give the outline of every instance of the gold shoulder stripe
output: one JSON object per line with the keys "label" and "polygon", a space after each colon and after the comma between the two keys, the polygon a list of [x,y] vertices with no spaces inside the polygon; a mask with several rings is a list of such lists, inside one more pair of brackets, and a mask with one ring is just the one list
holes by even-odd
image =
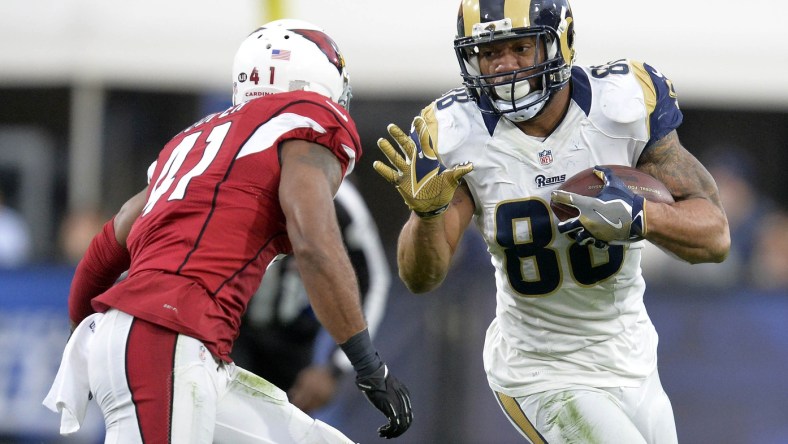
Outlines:
{"label": "gold shoulder stripe", "polygon": [[650,133],[650,118],[656,106],[657,101],[656,90],[650,76],[641,62],[630,60],[630,64],[641,88],[642,89],[647,113],[647,121],[646,119],[648,135]]}

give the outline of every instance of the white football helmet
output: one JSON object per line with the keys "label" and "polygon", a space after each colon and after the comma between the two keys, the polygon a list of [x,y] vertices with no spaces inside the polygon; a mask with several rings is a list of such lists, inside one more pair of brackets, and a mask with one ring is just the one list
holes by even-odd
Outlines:
{"label": "white football helmet", "polygon": [[233,68],[233,104],[239,104],[265,95],[297,90],[313,91],[328,97],[348,110],[351,96],[351,90],[344,59],[334,41],[318,27],[305,21],[290,19],[283,19],[268,23],[251,33],[241,44],[235,56]]}

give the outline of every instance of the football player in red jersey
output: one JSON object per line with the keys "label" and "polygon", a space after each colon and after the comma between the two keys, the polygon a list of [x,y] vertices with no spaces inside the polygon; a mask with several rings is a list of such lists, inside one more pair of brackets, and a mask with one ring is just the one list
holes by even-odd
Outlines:
{"label": "football player in red jersey", "polygon": [[[269,382],[233,364],[230,355],[242,316],[268,265],[277,255],[294,253],[316,315],[353,364],[358,387],[389,421],[378,430],[382,437],[393,438],[407,431],[413,417],[407,388],[391,375],[371,342],[360,306],[358,284],[339,232],[332,197],[361,154],[360,138],[347,110],[350,93],[344,60],[332,39],[312,24],[295,20],[279,20],[262,26],[241,43],[233,67],[233,107],[208,116],[172,138],[149,168],[149,187],[128,201],[96,237],[76,270],[69,298],[70,319],[76,328],[64,353],[63,362],[45,404],[62,412],[61,433],[77,430],[90,392],[102,409],[107,427],[106,442],[204,443],[219,442],[334,443],[352,442],[336,429],[310,417],[288,402],[284,392]],[[118,276],[128,268],[128,277],[113,287]]]}

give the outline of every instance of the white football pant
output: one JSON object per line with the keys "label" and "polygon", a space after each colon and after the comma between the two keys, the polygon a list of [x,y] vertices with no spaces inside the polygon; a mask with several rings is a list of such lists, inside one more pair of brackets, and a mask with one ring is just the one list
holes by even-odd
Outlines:
{"label": "white football pant", "polygon": [[547,391],[524,397],[513,398],[500,393],[494,393],[502,409],[515,428],[533,444],[593,443],[600,444],[674,444],[678,442],[671,403],[661,385],[656,369],[640,387],[600,388],[582,387]]}
{"label": "white football pant", "polygon": [[238,444],[251,443],[353,443],[343,434],[319,420],[315,420],[288,402],[284,392],[264,379],[234,365],[215,360],[200,341],[149,323],[117,310],[109,310],[99,322],[89,348],[88,363],[90,388],[104,415],[107,431],[105,442],[114,444],[149,443],[195,444],[226,443]]}

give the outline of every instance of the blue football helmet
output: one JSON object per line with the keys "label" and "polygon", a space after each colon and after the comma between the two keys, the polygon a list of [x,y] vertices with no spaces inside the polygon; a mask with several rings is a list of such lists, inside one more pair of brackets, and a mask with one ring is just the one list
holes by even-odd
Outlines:
{"label": "blue football helmet", "polygon": [[[483,112],[499,114],[515,122],[526,121],[539,114],[554,92],[564,87],[569,81],[574,60],[574,29],[572,12],[568,0],[463,0],[459,9],[457,27],[457,36],[453,42],[460,66],[464,84]],[[494,75],[482,75],[479,68],[480,45],[519,38],[534,37],[543,60],[535,60],[534,65],[515,70],[509,73],[498,73]],[[502,76],[508,77],[508,80],[500,80]],[[532,78],[536,86],[532,87]]]}

